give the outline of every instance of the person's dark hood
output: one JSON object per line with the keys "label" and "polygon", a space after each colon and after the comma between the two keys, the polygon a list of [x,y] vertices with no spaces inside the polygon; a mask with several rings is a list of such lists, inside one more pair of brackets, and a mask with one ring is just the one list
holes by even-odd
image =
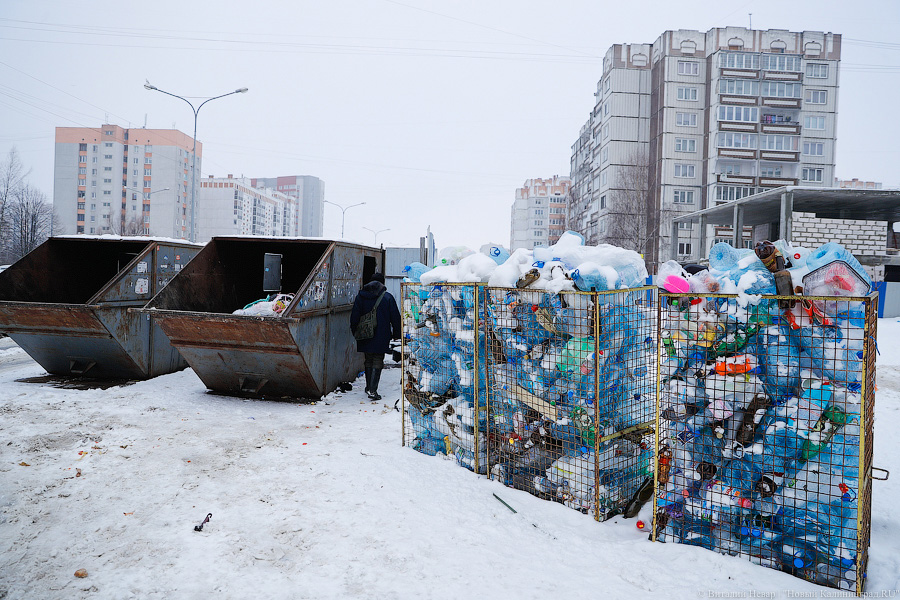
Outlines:
{"label": "person's dark hood", "polygon": [[360,291],[360,295],[365,298],[377,298],[382,292],[386,290],[386,286],[382,283],[374,279],[362,287]]}

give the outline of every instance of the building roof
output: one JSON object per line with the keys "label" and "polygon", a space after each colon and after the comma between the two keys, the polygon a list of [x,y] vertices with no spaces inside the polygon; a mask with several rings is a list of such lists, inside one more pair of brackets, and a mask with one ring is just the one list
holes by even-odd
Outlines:
{"label": "building roof", "polygon": [[723,204],[676,217],[675,223],[696,221],[702,216],[707,224],[718,225],[732,225],[734,220],[734,208],[739,205],[743,210],[743,225],[748,226],[780,222],[782,194],[788,194],[792,199],[791,212],[814,213],[817,218],[832,219],[850,219],[900,222],[900,189],[859,189],[788,186],[769,190]]}

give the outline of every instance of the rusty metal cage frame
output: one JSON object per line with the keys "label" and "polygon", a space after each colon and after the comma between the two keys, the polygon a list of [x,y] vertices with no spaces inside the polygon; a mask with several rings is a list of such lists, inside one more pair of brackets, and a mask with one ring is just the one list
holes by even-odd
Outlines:
{"label": "rusty metal cage frame", "polygon": [[[871,517],[874,405],[878,293],[874,292],[866,296],[843,297],[763,295],[762,301],[805,302],[812,303],[818,301],[858,302],[864,304],[863,316],[861,370],[860,374],[859,457],[856,502],[856,552],[852,568],[855,569],[855,590],[857,597],[863,594],[865,584],[871,529]],[[710,299],[719,298],[736,300],[739,296],[728,294],[676,294],[660,290],[657,306],[657,364],[653,481],[653,513],[650,540],[659,541],[660,529],[665,526],[668,516],[663,516],[665,509],[659,508],[660,494],[660,476],[663,465],[660,456],[663,429],[660,425],[663,381],[666,349],[663,342],[665,321],[663,313],[669,306],[694,299]],[[830,587],[838,586],[805,576],[791,569],[783,569],[799,577]]]}
{"label": "rusty metal cage frame", "polygon": [[[583,337],[592,340],[592,380],[589,390],[593,393],[592,438],[592,476],[587,487],[593,498],[581,512],[589,512],[598,521],[623,511],[639,489],[647,493],[651,488],[653,458],[649,451],[653,427],[652,369],[654,365],[653,320],[656,315],[653,305],[657,288],[652,285],[636,288],[599,292],[565,291],[565,297],[580,296],[587,307],[590,334]],[[410,354],[408,343],[410,318],[413,314],[409,305],[411,293],[418,294],[424,288],[470,289],[477,314],[473,321],[474,351],[472,357],[474,422],[473,459],[470,469],[477,473],[497,477],[496,468],[502,461],[493,459],[506,440],[498,441],[491,431],[491,424],[498,415],[495,411],[493,398],[507,389],[497,384],[495,369],[501,362],[496,359],[499,341],[494,330],[492,301],[495,297],[530,293],[554,294],[548,290],[489,287],[483,284],[463,283],[437,283],[430,285],[403,283],[401,287],[401,310],[404,330],[402,343],[403,365],[401,378],[402,394],[402,419],[401,432],[403,445],[411,441],[406,428],[414,423],[409,415],[410,374],[407,361]],[[645,360],[646,392],[635,395],[635,403],[642,402],[644,418],[637,424],[614,431],[600,431],[601,416],[600,405],[608,400],[601,396],[601,369],[597,357],[602,356],[600,345],[604,305],[626,305],[630,297],[637,306],[641,297],[645,298],[644,316],[636,326],[633,320],[629,322],[640,339],[637,345],[648,349],[640,354]],[[601,477],[604,470],[618,471],[614,461],[606,460],[601,464],[601,448],[608,448],[615,443],[633,448],[635,460],[629,475],[620,474],[616,482],[622,490],[628,490],[626,498],[620,494],[615,503],[601,497],[601,490],[617,487],[611,484],[601,485]],[[522,389],[511,392],[514,398],[530,408],[539,416],[538,423],[543,423],[548,414],[557,414],[555,403]],[[540,493],[530,486],[523,487],[503,482],[551,500],[550,494]],[[514,436],[508,440],[512,444],[522,441]],[[482,423],[487,423],[484,433],[480,431]],[[556,458],[568,456],[561,450]],[[446,453],[450,453],[450,442],[447,441]],[[545,429],[535,428],[545,436]],[[580,450],[586,454],[587,444]],[[645,464],[644,469],[639,468],[642,460]],[[548,435],[544,440],[557,438]],[[618,452],[617,445],[611,456]]]}

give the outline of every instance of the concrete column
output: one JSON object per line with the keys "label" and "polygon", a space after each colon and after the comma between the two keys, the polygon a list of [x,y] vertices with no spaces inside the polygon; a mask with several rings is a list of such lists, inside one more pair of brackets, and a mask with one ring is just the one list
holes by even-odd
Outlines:
{"label": "concrete column", "polygon": [[732,246],[736,248],[741,248],[743,239],[743,207],[739,205],[735,205],[733,211],[733,231]]}
{"label": "concrete column", "polygon": [[793,203],[793,197],[792,192],[784,192],[781,194],[780,215],[779,238],[788,242],[791,242]]}
{"label": "concrete column", "polygon": [[677,223],[673,220],[671,225],[670,242],[670,259],[677,260],[678,240],[678,227]]}
{"label": "concrete column", "polygon": [[705,258],[708,254],[706,246],[707,245],[706,226],[706,221],[705,216],[701,215],[699,218],[699,237],[698,241],[699,247],[699,253],[698,255],[700,259]]}

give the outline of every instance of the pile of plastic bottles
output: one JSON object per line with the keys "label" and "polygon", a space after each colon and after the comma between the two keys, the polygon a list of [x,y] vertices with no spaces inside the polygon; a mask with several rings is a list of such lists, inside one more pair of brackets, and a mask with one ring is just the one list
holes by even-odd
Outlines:
{"label": "pile of plastic bottles", "polygon": [[510,252],[498,245],[485,245],[478,254],[454,248],[453,263],[431,269],[416,263],[407,268],[408,281],[421,284],[404,286],[403,311],[406,353],[404,363],[409,445],[424,453],[452,455],[461,465],[496,478],[503,483],[604,519],[624,508],[652,472],[651,426],[655,380],[648,367],[655,362],[655,308],[646,305],[646,292],[622,291],[645,284],[646,268],[638,253],[611,246],[585,246],[582,237],[569,231],[555,246]]}
{"label": "pile of plastic bottles", "polygon": [[[656,284],[675,295],[660,294],[662,306],[660,421],[655,530],[659,540],[702,546],[723,553],[746,556],[757,563],[784,570],[808,580],[843,589],[855,589],[857,578],[860,442],[865,341],[865,302],[839,298],[867,296],[872,282],[857,260],[839,244],[829,243],[811,252],[779,241],[759,243],[754,250],[737,250],[722,242],[711,249],[708,269],[688,274],[674,261],[661,265]],[[733,293],[736,297],[709,297],[713,293]]]}

